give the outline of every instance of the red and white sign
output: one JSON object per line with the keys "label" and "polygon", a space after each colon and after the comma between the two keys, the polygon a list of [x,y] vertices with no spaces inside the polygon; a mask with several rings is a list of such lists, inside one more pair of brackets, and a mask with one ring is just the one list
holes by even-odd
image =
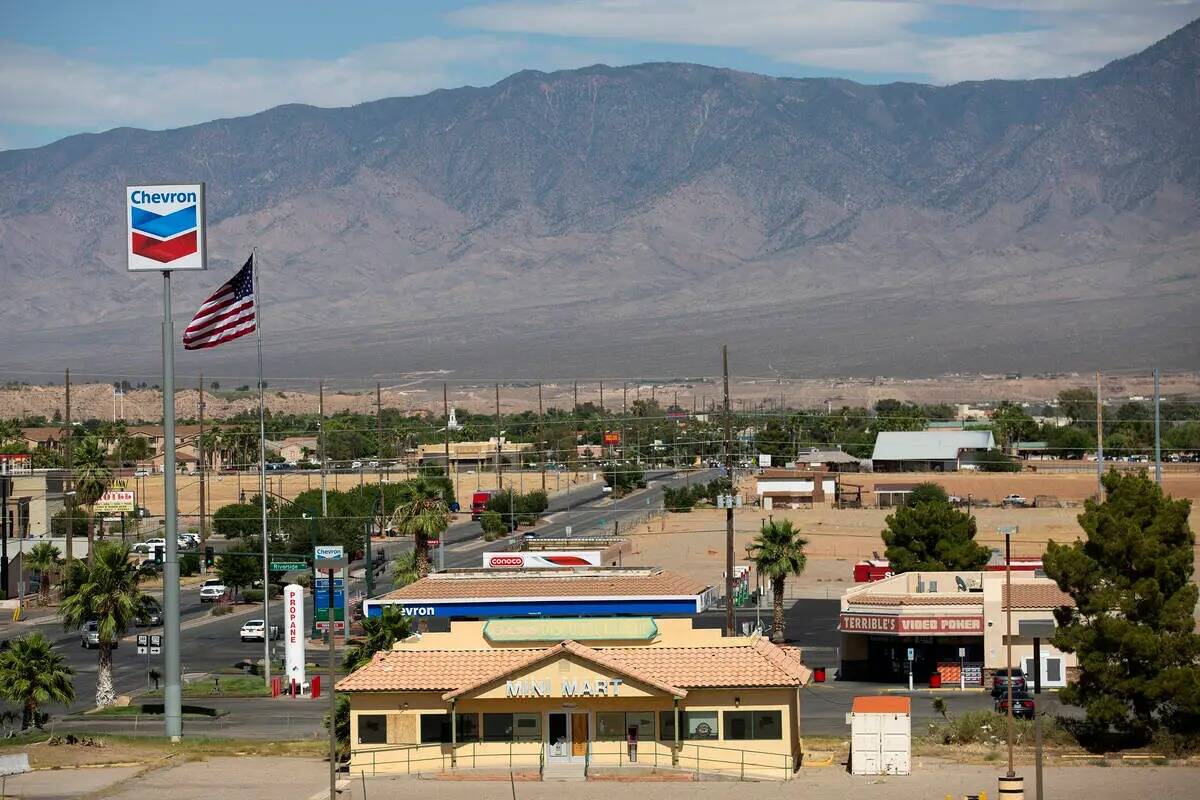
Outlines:
{"label": "red and white sign", "polygon": [[536,552],[500,552],[483,553],[483,568],[511,569],[542,568],[588,566],[602,566],[601,551],[540,551]]}
{"label": "red and white sign", "polygon": [[23,474],[31,472],[32,467],[31,454],[0,454],[0,474]]}
{"label": "red and white sign", "polygon": [[295,682],[299,685],[303,685],[305,678],[305,659],[304,640],[305,634],[304,611],[304,588],[296,584],[290,584],[284,587],[285,672],[288,682]]}
{"label": "red and white sign", "polygon": [[613,432],[605,432],[603,436],[603,443],[607,446],[616,446],[621,444],[621,437],[619,432]]}
{"label": "red and white sign", "polygon": [[981,635],[984,630],[983,615],[928,616],[904,616],[898,615],[841,613],[839,623],[839,630],[843,632],[908,636],[951,635]]}
{"label": "red and white sign", "polygon": [[855,564],[853,571],[854,581],[858,583],[873,582],[894,576],[890,563],[887,559],[866,559]]}

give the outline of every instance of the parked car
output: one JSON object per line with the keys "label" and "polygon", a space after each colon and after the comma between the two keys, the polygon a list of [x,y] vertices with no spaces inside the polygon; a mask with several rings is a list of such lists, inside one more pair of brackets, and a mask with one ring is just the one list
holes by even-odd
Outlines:
{"label": "parked car", "polygon": [[[993,677],[992,696],[994,697],[1007,696],[1008,669],[998,669]],[[1011,671],[1013,684],[1014,695],[1019,691],[1025,691],[1027,687],[1027,682],[1026,677],[1022,670],[1014,667]]]}
{"label": "parked car", "polygon": [[149,477],[149,470],[142,468],[135,470],[134,475],[135,478],[142,478]]}
{"label": "parked car", "polygon": [[[1031,719],[1035,716],[1035,702],[1032,696],[1024,689],[1017,691],[1014,680],[1014,688],[1012,701],[1013,717]],[[1008,701],[1007,692],[996,699],[995,704],[995,712],[1003,714],[1008,714]]]}
{"label": "parked car", "polygon": [[[265,622],[261,619],[253,619],[247,621],[242,627],[240,631],[240,637],[242,642],[255,641],[264,641],[265,631]],[[280,635],[280,631],[278,626],[272,625],[270,629],[270,636],[272,640],[278,639]]]}
{"label": "parked car", "polygon": [[[81,630],[81,647],[88,649],[98,648],[101,643],[98,627],[98,622],[93,620],[86,623]],[[119,645],[119,638],[111,641],[111,648],[116,649]]]}
{"label": "parked car", "polygon": [[157,627],[163,624],[162,614],[160,610],[153,610],[136,618],[135,623],[141,627]]}
{"label": "parked car", "polygon": [[1026,507],[1031,505],[1030,501],[1026,498],[1018,494],[1009,494],[1001,502],[1001,507]]}

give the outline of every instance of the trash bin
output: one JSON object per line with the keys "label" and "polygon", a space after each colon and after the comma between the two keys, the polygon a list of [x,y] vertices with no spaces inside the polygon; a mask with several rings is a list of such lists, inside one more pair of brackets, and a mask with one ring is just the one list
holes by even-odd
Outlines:
{"label": "trash bin", "polygon": [[930,675],[929,682],[929,688],[936,689],[941,687],[942,682],[941,673],[935,672]]}
{"label": "trash bin", "polygon": [[823,667],[818,667],[813,669],[813,680],[817,683],[824,683],[826,678],[826,669]]}

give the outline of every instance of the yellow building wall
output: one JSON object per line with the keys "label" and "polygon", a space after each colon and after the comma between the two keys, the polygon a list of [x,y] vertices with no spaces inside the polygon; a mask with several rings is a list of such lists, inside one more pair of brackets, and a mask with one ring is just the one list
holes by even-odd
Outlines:
{"label": "yellow building wall", "polygon": [[[596,711],[655,712],[656,732],[655,740],[638,742],[638,767],[672,767],[673,742],[660,742],[659,712],[673,712],[672,697],[645,695],[596,698],[511,698],[490,696],[460,699],[455,705],[455,713],[537,713],[543,716],[541,742],[466,742],[457,744],[419,744],[420,713],[448,713],[452,708],[437,692],[351,694],[351,770],[379,774],[408,774],[468,768],[539,768],[546,748],[547,729],[544,714],[551,711],[589,714],[589,765],[594,768],[630,766],[626,741],[596,741]],[[688,770],[782,780],[792,777],[800,752],[797,697],[794,689],[745,689],[692,690],[680,704],[680,711],[717,711],[718,740],[681,741],[675,767]],[[783,736],[777,740],[727,740],[723,711],[779,710]],[[359,714],[388,714],[388,744],[357,744]]]}

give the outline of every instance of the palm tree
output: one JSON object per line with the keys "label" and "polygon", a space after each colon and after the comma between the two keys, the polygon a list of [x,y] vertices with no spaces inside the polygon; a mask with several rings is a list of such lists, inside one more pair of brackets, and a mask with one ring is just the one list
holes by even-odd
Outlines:
{"label": "palm tree", "polygon": [[157,601],[139,590],[139,572],[130,559],[130,547],[126,542],[101,543],[96,549],[94,560],[80,571],[72,582],[70,594],[65,595],[58,612],[67,630],[78,630],[91,621],[97,621],[99,637],[96,706],[103,709],[116,701],[112,677],[112,649],[131,624],[157,606]]}
{"label": "palm tree", "polygon": [[786,577],[790,575],[801,575],[806,565],[806,556],[803,549],[809,542],[800,537],[789,520],[772,521],[763,525],[759,534],[747,549],[748,556],[755,564],[759,574],[770,580],[773,597],[773,607],[772,642],[782,642],[784,637],[784,619],[783,596]]}
{"label": "palm tree", "polygon": [[58,569],[61,557],[61,552],[58,547],[49,542],[40,542],[31,548],[26,558],[28,567],[38,573],[40,577],[40,593],[43,605],[48,605],[50,592],[51,577]]}
{"label": "palm tree", "polygon": [[401,588],[415,582],[419,577],[416,561],[415,551],[406,551],[397,556],[393,561],[394,588]]}
{"label": "palm tree", "polygon": [[362,622],[365,638],[353,641],[347,649],[344,658],[344,665],[347,671],[354,671],[369,663],[375,653],[390,649],[394,643],[411,635],[411,620],[394,607],[384,607],[381,616],[364,618]]}
{"label": "palm tree", "polygon": [[95,530],[94,505],[108,489],[113,479],[113,473],[107,462],[107,456],[98,437],[88,436],[74,451],[74,482],[77,503],[87,506],[89,515],[88,532],[88,541],[89,545],[88,560],[89,566],[94,562],[93,552],[95,548]]}
{"label": "palm tree", "polygon": [[72,703],[76,696],[72,680],[73,671],[63,656],[54,650],[51,642],[40,633],[34,632],[13,640],[8,648],[0,654],[0,698],[22,705],[21,728],[25,731],[38,724],[37,711],[38,705],[49,702],[64,704]]}
{"label": "palm tree", "polygon": [[429,540],[431,536],[440,536],[449,525],[449,511],[440,486],[423,478],[402,483],[399,500],[391,520],[392,524],[401,534],[413,536],[417,574],[422,578],[430,573]]}

